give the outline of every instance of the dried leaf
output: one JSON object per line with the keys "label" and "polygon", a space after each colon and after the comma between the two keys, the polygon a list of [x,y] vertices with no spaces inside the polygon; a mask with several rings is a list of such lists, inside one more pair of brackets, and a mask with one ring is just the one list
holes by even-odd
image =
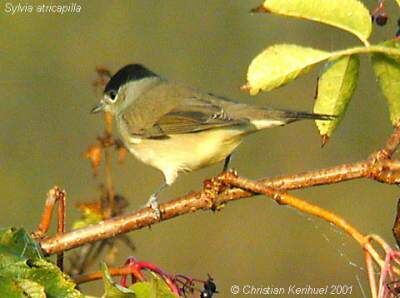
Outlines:
{"label": "dried leaf", "polygon": [[96,202],[92,203],[84,203],[80,204],[77,206],[81,214],[81,219],[75,221],[72,225],[72,229],[77,229],[85,227],[89,225],[95,224],[103,220],[103,215],[101,209],[101,203],[99,202]]}
{"label": "dried leaf", "polygon": [[85,157],[90,160],[94,176],[97,176],[98,172],[98,169],[101,163],[102,156],[103,152],[103,146],[99,143],[97,143],[90,146],[89,147],[86,151],[85,153]]}
{"label": "dried leaf", "polygon": [[118,162],[123,162],[126,157],[126,156],[128,152],[128,150],[124,147],[120,147],[117,149],[118,151],[117,150],[118,154]]}
{"label": "dried leaf", "polygon": [[105,112],[104,114],[105,130],[107,134],[111,135],[112,131],[112,129],[113,115],[109,112]]}

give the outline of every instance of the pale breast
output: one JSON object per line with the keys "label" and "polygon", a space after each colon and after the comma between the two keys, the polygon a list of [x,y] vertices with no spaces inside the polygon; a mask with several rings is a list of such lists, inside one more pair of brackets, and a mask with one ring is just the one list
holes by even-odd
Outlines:
{"label": "pale breast", "polygon": [[133,139],[129,147],[130,151],[140,160],[145,163],[157,168],[165,173],[168,172],[192,171],[218,162],[225,158],[240,144],[242,132],[238,129],[214,129],[196,133],[173,135],[166,139],[144,139],[139,142]]}

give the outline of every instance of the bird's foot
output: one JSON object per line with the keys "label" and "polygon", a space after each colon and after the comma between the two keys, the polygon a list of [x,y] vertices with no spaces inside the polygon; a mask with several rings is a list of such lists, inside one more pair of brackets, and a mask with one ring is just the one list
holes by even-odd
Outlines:
{"label": "bird's foot", "polygon": [[236,169],[232,168],[229,168],[219,174],[217,177],[217,179],[222,180],[222,181],[228,177],[232,176],[234,177],[238,177],[238,173]]}
{"label": "bird's foot", "polygon": [[221,173],[227,175],[232,175],[236,177],[238,176],[238,173],[236,169],[232,168],[228,168],[225,172]]}
{"label": "bird's foot", "polygon": [[154,215],[157,219],[161,219],[161,211],[159,207],[159,203],[158,202],[157,197],[154,193],[149,199],[146,204],[145,207],[150,207],[153,211]]}

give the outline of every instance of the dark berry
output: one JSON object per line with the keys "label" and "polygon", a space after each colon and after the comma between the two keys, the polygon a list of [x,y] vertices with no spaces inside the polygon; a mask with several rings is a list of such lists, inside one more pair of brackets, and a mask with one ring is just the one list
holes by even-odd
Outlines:
{"label": "dark berry", "polygon": [[400,38],[400,28],[399,28],[396,33],[396,35],[395,33],[396,38]]}
{"label": "dark berry", "polygon": [[380,13],[376,16],[375,15],[375,20],[376,24],[380,26],[384,26],[387,22],[388,21],[388,17],[386,13],[382,12]]}
{"label": "dark berry", "polygon": [[216,288],[216,284],[211,280],[207,280],[204,284],[204,289],[209,291],[213,293],[216,293],[217,292]]}
{"label": "dark berry", "polygon": [[203,290],[200,295],[200,298],[212,298],[213,294],[213,293],[208,290]]}

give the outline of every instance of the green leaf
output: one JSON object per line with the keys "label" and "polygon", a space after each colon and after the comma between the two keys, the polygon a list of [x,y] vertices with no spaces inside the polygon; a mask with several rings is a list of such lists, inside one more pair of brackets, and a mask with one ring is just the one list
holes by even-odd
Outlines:
{"label": "green leaf", "polygon": [[14,280],[14,279],[1,276],[0,277],[0,297],[14,298],[27,297],[25,296],[24,295],[24,290],[18,285],[18,281]]}
{"label": "green leaf", "polygon": [[400,119],[400,62],[399,58],[394,58],[391,56],[379,53],[375,53],[377,54],[372,54],[372,62],[375,73],[378,78],[379,84],[382,91],[387,100],[388,105],[390,114],[390,118],[393,125],[398,124]]}
{"label": "green leaf", "polygon": [[324,23],[347,31],[355,35],[365,44],[371,33],[372,27],[371,17],[367,8],[359,0],[305,0],[266,0],[263,4],[264,9],[268,12],[288,16],[296,17]]}
{"label": "green leaf", "polygon": [[165,281],[160,278],[154,273],[150,281],[137,282],[126,288],[119,285],[113,281],[108,269],[106,265],[102,262],[101,269],[104,273],[103,277],[105,289],[105,294],[101,297],[106,298],[147,298],[151,297],[176,298],[177,296],[173,294],[168,286]]}
{"label": "green leaf", "polygon": [[103,273],[103,280],[104,284],[105,292],[102,297],[105,298],[135,298],[136,296],[134,292],[130,289],[121,286],[114,282],[105,263],[101,263],[101,269]]}
{"label": "green leaf", "polygon": [[399,63],[400,63],[400,40],[396,39],[391,39],[378,44],[377,46],[379,47],[380,45],[385,50],[377,54],[383,54],[395,60]]}
{"label": "green leaf", "polygon": [[30,268],[24,273],[20,276],[34,281],[44,286],[47,297],[84,297],[79,291],[75,289],[75,284],[67,275],[60,271],[58,267],[44,259],[40,259],[33,262],[29,265]]}
{"label": "green leaf", "polygon": [[0,254],[4,254],[11,255],[21,259],[37,259],[42,257],[40,251],[40,249],[36,242],[32,240],[28,234],[24,229],[7,228],[3,229],[0,229]]}
{"label": "green leaf", "polygon": [[399,7],[400,5],[400,0],[396,0],[396,1],[398,5]]}
{"label": "green leaf", "polygon": [[169,298],[176,298],[177,296],[173,293],[165,282],[165,281],[155,275],[154,274],[150,282],[142,282],[133,284],[133,285],[129,288],[134,290],[137,296],[137,298],[158,297]]}
{"label": "green leaf", "polygon": [[305,73],[318,63],[328,59],[336,59],[346,55],[379,53],[388,55],[394,59],[400,60],[400,49],[399,42],[395,40],[391,40],[377,45],[349,48],[331,52],[289,44],[282,44],[270,46],[254,58],[249,67],[247,74],[247,84],[241,88],[250,91],[251,96],[257,94],[260,90],[264,90],[268,91],[281,86],[295,79],[300,75]]}
{"label": "green leaf", "polygon": [[[137,298],[157,297],[158,296],[151,296],[155,294],[152,293],[152,286],[150,282],[144,281],[146,282],[137,282],[130,286],[129,285],[129,289],[133,291],[136,295]],[[163,297],[164,296],[160,296],[158,297]]]}
{"label": "green leaf", "polygon": [[28,297],[37,298],[46,298],[46,294],[43,286],[36,282],[34,282],[28,279],[21,279],[18,281],[18,285]]}
{"label": "green leaf", "polygon": [[75,289],[75,285],[69,277],[60,271],[58,267],[45,259],[41,256],[37,245],[23,229],[17,229],[11,228],[9,229],[4,229],[0,231],[0,297],[27,297],[22,294],[25,293],[29,294],[29,297],[42,297],[43,290],[46,297],[69,297],[73,298],[78,297],[84,297],[79,291]]}
{"label": "green leaf", "polygon": [[249,67],[247,75],[247,87],[249,90],[251,95],[255,95],[261,90],[268,91],[281,86],[295,79],[300,75],[310,70],[312,66],[330,57],[331,53],[316,49],[287,44],[281,44],[269,47],[253,59]]}
{"label": "green leaf", "polygon": [[355,55],[343,56],[328,63],[318,81],[318,92],[314,108],[315,113],[334,115],[338,117],[333,120],[327,121],[315,120],[320,133],[323,137],[323,141],[330,137],[335,129],[338,125],[343,117],[349,103],[354,93],[357,84],[359,71],[359,58]]}

